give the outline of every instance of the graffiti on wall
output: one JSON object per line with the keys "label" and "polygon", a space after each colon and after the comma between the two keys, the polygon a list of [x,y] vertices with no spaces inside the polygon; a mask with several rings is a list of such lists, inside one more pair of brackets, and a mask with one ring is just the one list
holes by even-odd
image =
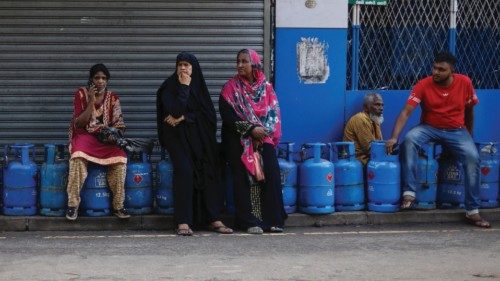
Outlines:
{"label": "graffiti on wall", "polygon": [[327,81],[329,74],[329,68],[327,56],[328,44],[325,42],[321,42],[318,38],[312,37],[307,38],[303,38],[296,44],[297,56],[297,70],[300,81],[306,84],[323,83]]}

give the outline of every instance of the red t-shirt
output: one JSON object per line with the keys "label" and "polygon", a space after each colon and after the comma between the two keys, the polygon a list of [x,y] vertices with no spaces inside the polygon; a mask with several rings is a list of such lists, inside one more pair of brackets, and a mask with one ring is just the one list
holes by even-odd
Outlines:
{"label": "red t-shirt", "polygon": [[442,87],[433,82],[432,76],[427,77],[419,81],[414,87],[407,101],[408,105],[415,107],[420,104],[422,109],[421,122],[437,128],[442,128],[449,129],[465,127],[464,120],[465,107],[473,106],[479,102],[469,77],[461,74],[453,74],[453,81],[451,85],[447,87]]}

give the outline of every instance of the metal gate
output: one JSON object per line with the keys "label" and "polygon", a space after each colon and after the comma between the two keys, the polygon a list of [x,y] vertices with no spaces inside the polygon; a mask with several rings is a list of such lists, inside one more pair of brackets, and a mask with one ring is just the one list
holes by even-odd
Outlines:
{"label": "metal gate", "polygon": [[389,0],[387,5],[350,5],[350,17],[348,39],[347,89],[355,90],[380,89],[409,89],[419,79],[429,75],[435,51],[448,50],[456,54],[458,60],[456,68],[458,72],[466,74],[471,77],[475,87],[479,89],[500,89],[500,0],[451,0],[445,1],[423,0]]}
{"label": "metal gate", "polygon": [[267,23],[269,0],[231,1],[187,0],[144,1],[92,0],[88,1],[58,0],[0,1],[0,140],[0,144],[19,142],[31,142],[37,144],[58,141],[67,141],[67,127],[71,118],[73,93],[78,87],[86,84],[89,67],[102,61],[111,71],[110,89],[116,91],[121,98],[127,130],[126,135],[130,137],[156,137],[155,92],[164,79],[174,72],[176,55],[183,50],[192,52],[199,58],[211,94],[215,103],[223,83],[234,74],[236,52],[241,48],[252,47],[269,59],[268,33]]}

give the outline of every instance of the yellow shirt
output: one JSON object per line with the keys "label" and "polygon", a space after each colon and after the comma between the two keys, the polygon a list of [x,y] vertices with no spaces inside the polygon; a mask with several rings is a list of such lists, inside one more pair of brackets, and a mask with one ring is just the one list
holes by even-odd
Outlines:
{"label": "yellow shirt", "polygon": [[365,166],[369,160],[370,156],[370,142],[374,140],[383,140],[380,125],[372,121],[369,116],[366,112],[359,112],[350,118],[345,127],[344,132],[343,141],[350,141],[355,143],[355,150],[357,159],[363,163]]}

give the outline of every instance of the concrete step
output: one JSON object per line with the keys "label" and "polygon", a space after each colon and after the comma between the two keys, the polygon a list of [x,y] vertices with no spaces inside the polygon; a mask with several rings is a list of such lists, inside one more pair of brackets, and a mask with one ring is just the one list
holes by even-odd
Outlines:
{"label": "concrete step", "polygon": [[[153,214],[151,215],[141,215],[133,216],[129,219],[121,220],[113,216],[101,217],[84,217],[80,216],[76,221],[69,221],[64,217],[28,216],[23,217],[13,216],[4,216],[0,215],[0,231],[69,231],[124,230],[172,230],[174,226],[173,216],[159,215]],[[410,223],[436,223],[457,222],[464,221],[464,210],[456,209],[447,210],[409,211],[391,213],[380,213],[364,211],[350,212],[338,212],[327,215],[309,215],[297,213],[290,214],[284,226],[289,227],[320,226],[344,225],[387,224]],[[481,215],[491,221],[500,221],[500,208],[493,209],[481,209]],[[223,221],[230,226],[235,222],[233,216],[223,216]]]}

